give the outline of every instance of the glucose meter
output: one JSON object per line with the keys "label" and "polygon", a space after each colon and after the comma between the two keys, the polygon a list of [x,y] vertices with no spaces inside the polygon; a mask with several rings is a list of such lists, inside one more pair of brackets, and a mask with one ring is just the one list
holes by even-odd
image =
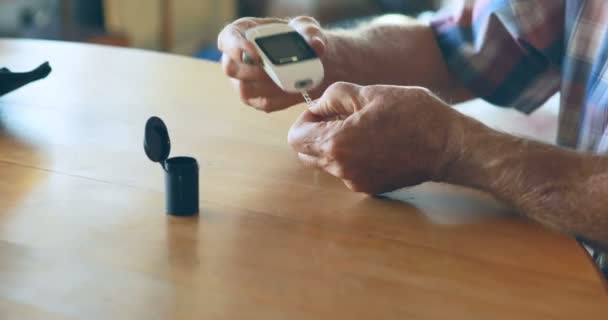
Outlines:
{"label": "glucose meter", "polygon": [[300,34],[287,24],[276,23],[263,25],[247,30],[245,37],[254,44],[262,60],[262,66],[271,79],[283,90],[287,92],[301,92],[304,96],[308,103],[310,101],[306,92],[316,87],[322,82],[324,75],[324,69],[321,61],[313,49]]}

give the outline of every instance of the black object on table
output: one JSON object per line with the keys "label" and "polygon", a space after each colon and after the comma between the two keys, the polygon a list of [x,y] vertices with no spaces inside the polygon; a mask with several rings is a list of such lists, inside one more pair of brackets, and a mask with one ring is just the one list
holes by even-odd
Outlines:
{"label": "black object on table", "polygon": [[25,85],[30,83],[44,78],[49,75],[52,69],[47,61],[34,70],[27,72],[13,72],[6,68],[0,68],[0,96],[15,90]]}
{"label": "black object on table", "polygon": [[198,164],[195,158],[189,157],[178,157],[168,158],[170,153],[171,145],[167,128],[163,121],[157,117],[150,117],[147,122],[145,128],[144,145],[144,149],[147,156],[151,161],[160,163],[165,173],[165,200],[166,210],[168,214],[178,216],[189,216],[196,215],[199,211],[199,179]]}

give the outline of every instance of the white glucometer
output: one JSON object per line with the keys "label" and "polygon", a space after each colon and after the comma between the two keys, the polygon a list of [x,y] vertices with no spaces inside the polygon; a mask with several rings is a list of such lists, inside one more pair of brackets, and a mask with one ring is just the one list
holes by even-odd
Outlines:
{"label": "white glucometer", "polygon": [[316,87],[322,82],[324,75],[324,69],[321,61],[313,49],[300,34],[287,24],[276,23],[263,25],[247,30],[245,37],[255,45],[262,60],[263,68],[273,81],[282,89],[287,92],[301,92],[307,98],[306,92]]}

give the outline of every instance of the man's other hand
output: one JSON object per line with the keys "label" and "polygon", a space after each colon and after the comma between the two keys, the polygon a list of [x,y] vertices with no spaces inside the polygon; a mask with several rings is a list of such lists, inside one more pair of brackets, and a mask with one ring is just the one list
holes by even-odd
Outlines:
{"label": "man's other hand", "polygon": [[[291,20],[287,20],[275,18],[242,18],[226,26],[218,36],[218,48],[223,52],[222,63],[224,73],[231,78],[231,82],[245,104],[266,112],[281,110],[304,101],[300,94],[286,93],[273,82],[263,69],[261,65],[261,59],[253,43],[247,40],[244,36],[247,30],[263,24],[278,23],[287,23],[302,35],[316,52],[321,59],[326,51],[326,39],[319,24],[313,17],[298,17]],[[243,53],[244,51],[251,61],[243,62]]]}
{"label": "man's other hand", "polygon": [[305,164],[319,168],[341,179],[353,191],[375,194],[391,191],[402,187],[415,185],[429,180],[440,181],[447,165],[458,157],[466,125],[469,119],[452,109],[428,90],[420,87],[406,87],[375,85],[363,87],[348,83],[336,83],[329,87],[313,108],[305,111],[290,129],[288,137],[289,144],[298,152],[298,156]]}

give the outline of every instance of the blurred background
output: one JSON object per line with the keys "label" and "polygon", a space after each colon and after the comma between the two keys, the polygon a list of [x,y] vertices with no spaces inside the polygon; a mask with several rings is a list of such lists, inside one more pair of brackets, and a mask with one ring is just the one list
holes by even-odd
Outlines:
{"label": "blurred background", "polygon": [[438,0],[0,0],[0,37],[35,38],[96,43],[163,51],[193,56],[216,61],[220,57],[215,45],[217,35],[224,25],[240,17],[247,16],[263,17],[267,16],[288,17],[307,15],[315,17],[324,25],[349,26],[358,21],[389,13],[416,15],[436,9],[442,1]]}

